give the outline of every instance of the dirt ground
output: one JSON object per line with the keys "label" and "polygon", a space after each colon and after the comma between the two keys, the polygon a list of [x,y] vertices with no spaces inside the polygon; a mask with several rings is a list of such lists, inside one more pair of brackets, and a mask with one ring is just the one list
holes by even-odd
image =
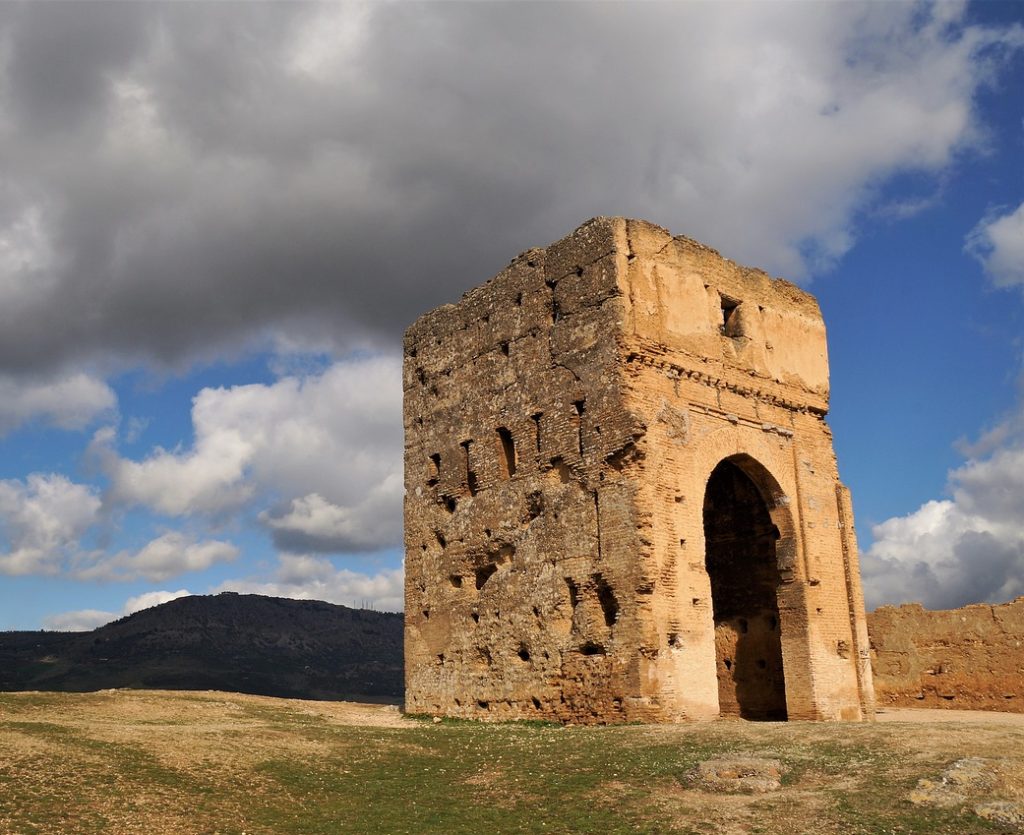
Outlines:
{"label": "dirt ground", "polygon": [[850,835],[854,833],[1024,833],[1024,714],[885,708],[873,723],[768,723],[733,720],[664,726],[568,727],[514,723],[436,722],[403,716],[396,705],[303,701],[224,693],[113,690],[89,694],[28,693],[0,694],[0,835],[178,835],[258,835],[429,832],[682,833]]}

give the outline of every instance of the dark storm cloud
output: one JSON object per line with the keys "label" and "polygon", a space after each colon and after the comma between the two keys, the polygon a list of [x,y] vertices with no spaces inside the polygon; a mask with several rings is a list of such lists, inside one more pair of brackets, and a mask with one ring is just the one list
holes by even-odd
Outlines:
{"label": "dark storm cloud", "polygon": [[[178,363],[279,339],[295,344],[396,346],[401,329],[419,313],[491,275],[520,250],[555,239],[594,214],[639,214],[704,239],[733,256],[799,277],[812,267],[801,253],[816,252],[826,264],[850,246],[852,214],[871,197],[868,185],[903,167],[940,168],[970,136],[970,98],[985,74],[972,59],[986,42],[1013,40],[1009,33],[949,33],[950,6],[922,14],[901,6],[754,6],[722,12],[712,5],[559,5],[43,4],[3,7],[0,208],[0,372],[17,373],[93,360]],[[880,46],[862,63],[854,45],[867,39]],[[883,118],[898,103],[898,124]]]}
{"label": "dark storm cloud", "polygon": [[80,129],[82,124],[98,117],[104,109],[108,74],[120,71],[132,58],[144,39],[144,10],[140,5],[121,4],[116,11],[110,8],[97,15],[97,8],[84,3],[45,3],[7,6],[10,57],[6,67],[10,94],[8,104],[21,121],[23,129],[37,137]]}

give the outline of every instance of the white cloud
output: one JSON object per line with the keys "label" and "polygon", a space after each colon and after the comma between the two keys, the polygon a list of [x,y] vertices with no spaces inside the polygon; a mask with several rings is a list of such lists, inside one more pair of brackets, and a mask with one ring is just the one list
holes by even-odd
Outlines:
{"label": "white cloud", "polygon": [[0,434],[6,433],[32,420],[39,420],[62,429],[80,429],[116,408],[117,400],[115,393],[105,382],[83,373],[74,373],[43,380],[25,380],[0,375]]}
{"label": "white cloud", "polygon": [[122,615],[126,615],[149,608],[186,596],[190,596],[191,592],[186,589],[180,589],[176,591],[157,590],[146,592],[128,599],[122,609]]}
{"label": "white cloud", "polygon": [[1001,287],[1019,285],[1024,286],[1024,202],[1013,211],[1001,214],[995,213],[983,219],[967,237],[966,250],[978,259],[995,285]]}
{"label": "white cloud", "polygon": [[322,600],[352,607],[369,607],[385,611],[402,611],[404,603],[404,573],[403,568],[384,570],[372,575],[337,568],[326,558],[307,555],[282,554],[272,577],[253,577],[225,581],[215,591],[232,591],[290,598]]}
{"label": "white cloud", "polygon": [[331,503],[315,492],[293,500],[284,512],[276,515],[268,511],[261,513],[259,518],[272,531],[275,543],[282,551],[303,551],[334,552],[352,550],[372,551],[395,540],[395,518],[402,501],[404,487],[401,472],[392,472],[371,488],[365,499],[350,507],[342,507]]}
{"label": "white cloud", "polygon": [[17,575],[30,574],[57,574],[63,569],[68,559],[78,552],[80,539],[95,522],[102,504],[94,488],[70,482],[64,475],[33,473],[24,480],[0,480],[0,527],[9,549],[0,555],[0,573]]}
{"label": "white cloud", "polygon": [[[992,450],[982,443],[989,456],[970,460],[949,474],[952,499],[928,502],[912,514],[890,519],[873,528],[873,543],[861,560],[867,605],[871,608],[884,603],[918,601],[931,608],[950,608],[976,602],[1003,602],[1024,594],[1024,438],[998,433],[1004,444]],[[1016,418],[1007,425],[1020,425]]]}
{"label": "white cloud", "polygon": [[47,616],[43,620],[43,629],[54,631],[89,631],[105,624],[117,618],[118,614],[102,610],[90,609],[84,609]]}
{"label": "white cloud", "polygon": [[186,450],[158,450],[140,462],[120,457],[114,449],[112,430],[98,433],[93,449],[111,480],[110,497],[116,503],[144,505],[168,516],[211,515],[276,501],[283,511],[262,513],[261,518],[282,542],[307,542],[305,547],[331,551],[366,550],[393,545],[401,540],[402,451],[400,362],[392,357],[370,357],[335,363],[321,373],[303,377],[286,377],[268,385],[252,385],[202,390],[193,401],[194,444]]}
{"label": "white cloud", "polygon": [[0,531],[7,544],[7,553],[0,553],[0,574],[19,575],[66,575],[85,580],[129,580],[143,578],[159,582],[185,572],[203,571],[215,564],[233,561],[240,551],[233,544],[217,540],[199,541],[179,531],[169,531],[157,537],[135,552],[124,550],[111,554],[99,549],[83,547],[82,539],[101,521],[102,502],[95,487],[73,483],[63,475],[33,473],[24,480],[0,480]]}
{"label": "white cloud", "polygon": [[76,578],[87,580],[113,580],[124,581],[142,578],[157,582],[169,579],[184,573],[203,571],[217,564],[235,561],[240,550],[231,543],[218,540],[198,541],[179,531],[169,531],[152,540],[136,552],[122,551],[110,555],[100,552],[80,556],[75,573]]}
{"label": "white cloud", "polygon": [[180,589],[174,592],[161,590],[147,592],[127,600],[120,613],[91,609],[73,611],[47,616],[43,621],[43,629],[55,631],[89,631],[116,619],[150,607],[162,604],[192,594],[187,589]]}

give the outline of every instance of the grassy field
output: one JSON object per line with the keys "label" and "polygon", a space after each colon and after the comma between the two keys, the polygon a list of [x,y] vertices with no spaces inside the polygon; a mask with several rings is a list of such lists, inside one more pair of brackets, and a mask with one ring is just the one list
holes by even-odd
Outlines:
{"label": "grassy field", "polygon": [[[681,726],[565,727],[530,724],[484,724],[405,719],[394,707],[286,700],[221,693],[109,691],[94,694],[0,693],[0,833],[146,833],[260,833],[602,833],[981,833],[1022,831],[1011,823],[1013,803],[1024,800],[1024,724],[1019,716],[962,722],[884,722],[861,724],[721,722]],[[755,794],[712,787],[697,777],[699,763],[721,757],[755,757],[780,763],[781,787]],[[937,796],[948,806],[916,805],[908,800],[923,777],[944,791],[941,775],[952,764],[967,757],[980,758],[984,777]],[[978,803],[1005,800],[1002,823],[975,814]]]}

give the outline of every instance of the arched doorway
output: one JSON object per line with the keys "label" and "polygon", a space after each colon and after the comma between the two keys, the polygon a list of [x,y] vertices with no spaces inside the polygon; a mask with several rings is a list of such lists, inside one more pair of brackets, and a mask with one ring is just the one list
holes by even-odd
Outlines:
{"label": "arched doorway", "polygon": [[783,720],[787,718],[778,594],[781,579],[776,551],[780,534],[758,487],[737,463],[727,459],[718,464],[708,480],[703,507],[703,517],[706,548],[706,566],[711,582],[720,715],[766,720]]}

